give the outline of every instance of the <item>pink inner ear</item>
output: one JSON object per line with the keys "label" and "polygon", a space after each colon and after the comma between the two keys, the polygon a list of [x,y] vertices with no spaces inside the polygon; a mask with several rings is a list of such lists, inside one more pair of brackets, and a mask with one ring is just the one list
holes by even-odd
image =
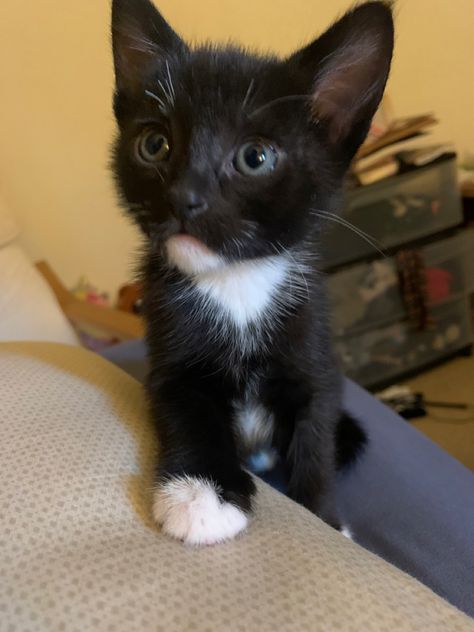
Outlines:
{"label": "pink inner ear", "polygon": [[380,53],[376,42],[370,41],[363,44],[348,43],[343,49],[328,56],[323,62],[323,67],[317,75],[313,90],[313,100],[312,113],[318,119],[325,120],[330,123],[330,142],[338,142],[348,135],[352,126],[359,120],[367,115],[366,109],[373,99],[380,86],[380,70],[377,63]]}

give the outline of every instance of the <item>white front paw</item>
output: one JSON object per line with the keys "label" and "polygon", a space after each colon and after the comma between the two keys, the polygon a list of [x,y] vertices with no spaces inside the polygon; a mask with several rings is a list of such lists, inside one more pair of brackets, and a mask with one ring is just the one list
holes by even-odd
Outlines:
{"label": "white front paw", "polygon": [[155,519],[165,533],[188,544],[195,545],[211,545],[234,537],[248,525],[248,519],[245,513],[237,507],[220,499],[217,493],[215,485],[209,480],[187,476],[182,476],[170,479],[157,487],[154,494],[153,513]]}

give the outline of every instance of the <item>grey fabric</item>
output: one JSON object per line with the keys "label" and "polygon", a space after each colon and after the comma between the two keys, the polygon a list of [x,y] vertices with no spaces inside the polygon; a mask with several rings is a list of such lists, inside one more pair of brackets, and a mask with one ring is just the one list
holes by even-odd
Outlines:
{"label": "grey fabric", "polygon": [[146,357],[146,347],[143,340],[133,340],[112,346],[101,351],[100,355],[117,365],[130,375],[141,382],[145,381],[148,370],[148,363]]}
{"label": "grey fabric", "polygon": [[[474,617],[474,474],[360,387],[346,379],[344,396],[345,408],[350,415],[357,418],[369,436],[369,444],[357,464],[339,477],[337,489],[338,499],[344,523],[350,527],[356,541],[418,579],[459,608]],[[141,381],[146,373],[145,349],[142,342],[132,342],[120,345],[104,355]],[[279,489],[284,489],[284,483],[277,472],[263,478]]]}
{"label": "grey fabric", "polygon": [[356,466],[340,478],[337,491],[344,520],[349,524],[356,541],[420,580],[461,609],[474,617],[474,474],[364,390],[350,381],[345,382],[345,408],[353,417],[357,418],[370,437],[368,447]]}

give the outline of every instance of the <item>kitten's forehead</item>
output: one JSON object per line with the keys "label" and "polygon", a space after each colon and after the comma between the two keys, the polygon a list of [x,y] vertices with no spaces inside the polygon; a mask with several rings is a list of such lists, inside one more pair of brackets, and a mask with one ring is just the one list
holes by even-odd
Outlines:
{"label": "kitten's forehead", "polygon": [[[227,113],[233,117],[239,112],[249,113],[260,100],[270,97],[277,83],[281,86],[284,74],[282,64],[275,58],[265,58],[250,54],[238,49],[226,48],[203,47],[192,52],[188,58],[172,65],[170,71],[175,77],[183,96],[188,98],[197,114],[220,115]],[[278,75],[279,81],[274,82]]]}

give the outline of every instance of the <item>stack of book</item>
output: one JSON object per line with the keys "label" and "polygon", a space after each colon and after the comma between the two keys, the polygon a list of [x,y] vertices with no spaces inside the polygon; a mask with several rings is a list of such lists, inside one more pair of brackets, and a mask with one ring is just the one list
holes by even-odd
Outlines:
{"label": "stack of book", "polygon": [[354,159],[351,170],[354,183],[358,185],[368,185],[399,173],[419,168],[455,153],[454,147],[450,144],[420,144],[420,138],[425,137],[429,129],[438,123],[436,119],[431,113],[419,116],[397,119],[383,125],[376,119],[372,127],[367,140],[362,146]]}

